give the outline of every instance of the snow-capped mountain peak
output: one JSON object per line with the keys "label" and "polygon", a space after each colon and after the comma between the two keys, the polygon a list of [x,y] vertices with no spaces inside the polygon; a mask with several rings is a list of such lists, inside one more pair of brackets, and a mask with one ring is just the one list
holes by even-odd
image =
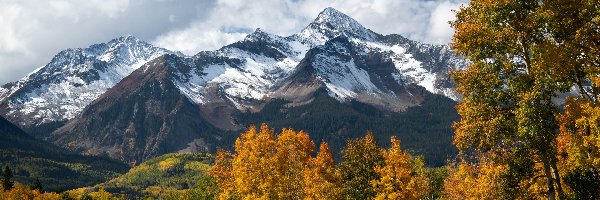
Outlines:
{"label": "snow-capped mountain peak", "polygon": [[298,37],[304,39],[306,42],[314,44],[322,44],[327,41],[341,35],[344,35],[348,37],[359,38],[369,41],[373,41],[382,36],[366,28],[354,19],[347,15],[333,8],[329,7],[321,12],[314,21],[297,34]]}
{"label": "snow-capped mountain peak", "polygon": [[[412,85],[418,85],[432,93],[445,95],[452,98],[453,87],[449,81],[447,69],[456,63],[454,55],[442,46],[424,45],[396,35],[383,36],[368,29],[347,15],[332,8],[327,8],[320,13],[317,18],[299,33],[286,37],[268,33],[258,28],[242,40],[215,51],[203,51],[192,57],[186,57],[178,53],[174,53],[178,59],[164,59],[164,68],[169,69],[168,78],[180,92],[194,103],[205,107],[229,105],[240,111],[257,111],[271,99],[281,98],[299,103],[309,99],[313,92],[324,89],[333,97],[341,101],[358,100],[364,103],[375,104],[382,108],[398,111],[404,109],[395,105],[408,106],[418,105],[420,101]],[[158,66],[155,58],[172,52],[152,45],[130,35],[113,39],[108,42],[92,45],[87,48],[68,49],[60,52],[49,63],[17,82],[0,87],[0,113],[23,126],[27,126],[72,119],[94,100],[136,70],[141,74],[157,72],[149,69]]]}
{"label": "snow-capped mountain peak", "polygon": [[46,123],[47,122],[68,120],[74,117],[88,104],[117,83],[123,78],[148,61],[164,54],[173,52],[162,48],[156,47],[133,36],[129,35],[113,39],[105,43],[94,44],[86,48],[70,48],[62,51],[55,55],[49,63],[39,68],[15,83],[3,86],[4,90],[0,100],[0,108],[4,110],[10,110],[6,115],[22,125]]}
{"label": "snow-capped mountain peak", "polygon": [[[121,62],[128,65],[132,65],[134,66],[129,66],[134,70],[141,66],[144,62],[139,63],[140,60],[147,61],[156,57],[157,52],[168,52],[164,49],[156,47],[131,35],[123,36],[110,41],[105,45],[109,48],[97,56],[98,59],[104,61],[109,62]],[[133,65],[136,63],[141,65]],[[130,72],[125,75],[127,75],[132,72]],[[161,53],[158,54],[162,55]]]}
{"label": "snow-capped mountain peak", "polygon": [[[142,161],[158,154],[198,145],[206,147],[228,139],[228,134],[221,134],[219,130],[240,130],[250,118],[262,120],[262,117],[253,118],[253,113],[261,113],[290,121],[308,119],[331,120],[338,108],[352,119],[363,119],[364,114],[386,115],[390,112],[405,112],[409,107],[427,105],[427,98],[436,98],[435,103],[450,101],[439,94],[450,97],[454,87],[449,80],[448,69],[456,64],[454,55],[444,46],[422,44],[397,35],[380,35],[364,27],[354,19],[332,8],[327,8],[311,23],[299,33],[286,37],[268,33],[258,29],[242,40],[213,51],[203,51],[191,57],[171,54],[154,57],[163,51],[129,36],[123,37],[85,49],[68,50],[44,67],[21,80],[27,88],[19,95],[12,94],[8,100],[0,101],[0,114],[21,118],[13,121],[38,125],[42,123],[70,120],[52,133],[47,139],[71,149],[88,153],[106,153],[120,159]],[[336,134],[349,129],[341,127],[332,138],[344,138]],[[0,90],[0,96],[7,90]],[[326,111],[321,114],[316,109]]]}
{"label": "snow-capped mountain peak", "polygon": [[[386,98],[385,102],[394,102],[396,97],[406,93],[405,86],[409,84],[419,85],[433,93],[443,94],[435,85],[444,81],[437,78],[438,73],[428,70],[432,67],[429,63],[421,62],[422,58],[416,59],[412,54],[417,51],[433,51],[437,49],[423,49],[409,40],[390,40],[366,28],[347,15],[332,8],[327,8],[321,12],[315,20],[299,33],[287,37],[283,37],[265,32],[259,28],[249,35],[243,40],[226,46],[215,52],[202,52],[195,56],[197,67],[202,73],[192,74],[191,79],[178,79],[176,85],[187,97],[196,103],[204,105],[210,103],[206,93],[217,86],[219,92],[217,96],[222,94],[240,110],[253,109],[264,101],[273,98],[285,97],[292,89],[278,89],[283,85],[289,86],[296,79],[306,79],[305,71],[309,71],[326,89],[330,94],[341,101],[367,97],[377,99]],[[434,64],[445,69],[446,63]],[[307,86],[303,82],[299,87]],[[439,77],[445,77],[442,73]]]}

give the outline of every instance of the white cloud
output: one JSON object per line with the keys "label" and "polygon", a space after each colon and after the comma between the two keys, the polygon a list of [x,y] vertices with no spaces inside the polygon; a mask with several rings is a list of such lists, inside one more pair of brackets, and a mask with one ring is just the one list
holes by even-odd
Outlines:
{"label": "white cloud", "polygon": [[460,3],[466,3],[466,0],[454,1],[445,0],[431,1],[399,0],[337,0],[333,1],[313,0],[292,1],[266,0],[245,1],[241,0],[217,0],[216,5],[209,16],[198,20],[185,28],[168,32],[156,38],[153,43],[167,48],[179,50],[188,55],[192,55],[202,50],[214,50],[233,42],[241,39],[247,34],[258,28],[271,33],[287,36],[298,32],[317,16],[320,11],[327,7],[333,7],[345,13],[354,18],[366,27],[383,34],[397,33],[414,40],[439,44],[450,42],[453,31],[447,23],[455,17],[451,10],[459,7]]}
{"label": "white cloud", "polygon": [[118,16],[122,12],[123,8],[127,8],[128,1],[117,1],[113,0],[104,2],[98,1],[25,1],[15,1],[3,2],[0,8],[0,26],[2,30],[0,37],[0,81],[4,82],[17,79],[43,64],[40,62],[42,59],[49,60],[53,54],[66,47],[73,47],[65,45],[75,45],[79,39],[84,37],[75,27],[81,24],[87,23],[92,13],[103,18],[113,18]]}
{"label": "white cloud", "polygon": [[202,50],[214,50],[226,45],[242,39],[249,33],[253,31],[257,28],[262,28],[272,33],[281,34],[286,35],[301,25],[301,23],[307,20],[299,19],[299,16],[292,10],[299,4],[292,1],[258,0],[253,1],[233,0],[218,0],[215,7],[207,18],[200,19],[183,29],[178,30],[174,30],[156,38],[153,43],[166,48],[178,50],[185,54],[192,55],[197,53]]}
{"label": "white cloud", "polygon": [[120,13],[122,13],[126,11],[131,1],[127,0],[89,0],[85,1],[77,1],[80,2],[88,2],[82,6],[92,6],[109,17],[114,18],[118,17]]}
{"label": "white cloud", "polygon": [[192,19],[199,19],[205,16],[213,6],[211,1],[181,0],[175,2],[143,0],[61,0],[44,1],[32,0],[0,0],[0,84],[17,80],[36,68],[45,64],[51,60],[53,55],[66,48],[86,47],[95,43],[105,42],[123,35],[131,34],[148,41],[169,30],[184,27],[190,24]]}
{"label": "white cloud", "polygon": [[202,30],[197,29],[197,27],[192,27],[191,29],[187,29],[183,31],[172,32],[167,36],[162,36],[157,38],[154,43],[162,47],[169,49],[174,49],[183,53],[187,55],[193,55],[197,53],[201,50],[213,50],[217,49],[221,47],[225,44],[230,44],[240,40],[244,38],[248,34],[244,33],[228,33],[220,31]]}
{"label": "white cloud", "polygon": [[437,5],[437,6],[432,13],[430,18],[428,31],[427,34],[427,40],[437,43],[449,42],[451,38],[454,33],[454,31],[449,24],[449,21],[455,20],[455,13],[451,10],[457,10],[461,7],[459,3],[454,3],[449,1],[445,1]]}
{"label": "white cloud", "polygon": [[397,33],[414,40],[432,43],[449,43],[453,31],[446,23],[454,18],[451,9],[469,0],[275,0],[213,0],[209,1],[183,0],[174,1],[168,0],[58,0],[48,1],[26,0],[3,0],[0,7],[0,73],[0,84],[16,80],[49,61],[53,55],[65,48],[87,47],[92,44],[106,41],[124,35],[131,34],[160,46],[192,55],[201,50],[213,50],[241,39],[258,27],[267,32],[285,36],[298,32],[314,19],[320,11],[327,7],[333,7],[347,14],[374,31],[383,34]]}

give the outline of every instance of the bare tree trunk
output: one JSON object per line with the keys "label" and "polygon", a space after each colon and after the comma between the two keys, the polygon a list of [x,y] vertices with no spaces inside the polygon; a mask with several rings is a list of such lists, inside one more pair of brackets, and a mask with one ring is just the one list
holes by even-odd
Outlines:
{"label": "bare tree trunk", "polygon": [[547,191],[548,199],[551,200],[556,200],[556,196],[554,187],[554,183],[550,165],[549,161],[546,159],[544,159],[543,166],[544,172],[546,177],[546,181],[548,189]]}
{"label": "bare tree trunk", "polygon": [[554,181],[557,187],[556,189],[557,189],[559,199],[563,199],[564,197],[564,192],[562,186],[558,169],[556,163],[556,161],[552,161],[552,170],[554,177]]}

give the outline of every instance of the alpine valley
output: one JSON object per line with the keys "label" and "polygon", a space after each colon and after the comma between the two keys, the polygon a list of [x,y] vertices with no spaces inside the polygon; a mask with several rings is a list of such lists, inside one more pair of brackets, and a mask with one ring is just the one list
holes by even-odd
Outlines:
{"label": "alpine valley", "polygon": [[257,29],[242,40],[213,51],[204,51],[188,56],[149,44],[132,36],[122,37],[86,48],[68,49],[60,52],[48,63],[16,82],[3,85],[0,89],[0,114],[36,138],[84,155],[106,155],[133,165],[171,152],[214,152],[218,148],[232,149],[236,137],[251,124],[267,123],[276,129],[291,127],[308,132],[315,142],[327,141],[337,156],[347,139],[362,136],[370,129],[383,147],[389,145],[390,136],[395,135],[402,141],[403,147],[424,156],[428,166],[441,166],[458,151],[452,146],[453,132],[450,125],[459,119],[454,107],[460,97],[455,91],[448,72],[454,67],[461,68],[465,63],[445,45],[431,45],[413,41],[396,34],[382,35],[369,30],[350,17],[332,8],[327,8],[321,12],[315,20],[298,33],[290,36],[279,36]]}

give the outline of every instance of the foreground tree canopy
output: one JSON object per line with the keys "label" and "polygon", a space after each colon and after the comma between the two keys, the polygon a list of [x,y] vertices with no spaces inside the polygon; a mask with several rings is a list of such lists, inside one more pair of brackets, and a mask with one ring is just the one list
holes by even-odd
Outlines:
{"label": "foreground tree canopy", "polygon": [[[453,125],[456,131],[454,142],[461,152],[461,159],[447,181],[446,187],[453,185],[479,190],[466,193],[448,190],[446,194],[457,199],[474,198],[507,199],[545,197],[552,199],[571,197],[597,199],[600,181],[598,164],[599,133],[600,57],[600,11],[598,0],[474,0],[457,12],[456,20],[452,24],[456,31],[452,47],[456,52],[465,56],[471,63],[464,69],[455,71],[453,77],[463,98],[457,108],[462,119]],[[560,100],[568,96],[566,103]]]}
{"label": "foreground tree canopy", "polygon": [[315,146],[306,133],[302,131],[297,132],[290,129],[284,129],[278,135],[264,123],[258,131],[255,127],[251,127],[237,139],[234,153],[220,151],[216,157],[213,173],[221,189],[219,199],[373,199],[420,199],[426,194],[429,183],[424,173],[424,165],[422,159],[414,158],[407,152],[400,149],[400,143],[397,139],[392,138],[393,147],[387,151],[376,145],[373,135],[369,133],[363,138],[351,140],[343,151],[343,162],[336,168],[332,155],[327,144],[322,142],[316,157],[311,157]]}

